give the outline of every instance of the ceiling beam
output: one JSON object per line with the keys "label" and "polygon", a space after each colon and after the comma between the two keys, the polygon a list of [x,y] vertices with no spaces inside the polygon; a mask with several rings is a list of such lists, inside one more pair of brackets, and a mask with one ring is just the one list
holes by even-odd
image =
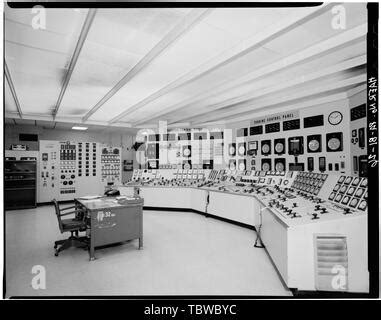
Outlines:
{"label": "ceiling beam", "polygon": [[277,85],[270,85],[267,87],[263,88],[260,81],[258,81],[252,85],[250,92],[245,94],[236,96],[232,98],[226,99],[206,108],[205,106],[196,110],[192,110],[192,115],[184,116],[180,116],[175,120],[169,122],[169,124],[181,121],[205,114],[225,107],[232,106],[250,101],[254,103],[254,99],[279,92],[286,89],[298,88],[298,86],[304,85],[328,76],[331,76],[337,73],[366,64],[367,60],[366,54],[345,61],[335,65],[320,69],[305,76],[303,75],[281,82]]}
{"label": "ceiling beam", "polygon": [[19,117],[19,118],[23,118],[23,114],[22,111],[17,95],[12,79],[11,75],[6,62],[4,58],[4,66],[5,76],[7,81],[13,98],[16,106]]}
{"label": "ceiling beam", "polygon": [[208,14],[213,10],[211,9],[194,9],[183,18],[179,24],[178,24],[168,33],[125,75],[94,107],[92,107],[82,119],[83,122],[87,120],[99,109],[113,96],[127,83],[145,68],[167,48],[199,22]]}
{"label": "ceiling beam", "polygon": [[61,90],[54,109],[53,114],[53,120],[55,119],[58,112],[64,95],[68,86],[71,77],[83,46],[87,37],[97,11],[96,9],[89,9],[85,20],[80,33],[75,49],[73,54],[67,71],[64,80]]}
{"label": "ceiling beam", "polygon": [[112,123],[117,121],[131,113],[143,107],[147,104],[171,91],[198,79],[235,60],[261,47],[266,43],[294,28],[296,28],[310,19],[319,15],[328,10],[331,4],[324,4],[318,7],[308,8],[305,10],[294,11],[290,16],[273,24],[269,27],[254,36],[223,52],[217,56],[179,78],[126,110],[109,121]]}
{"label": "ceiling beam", "polygon": [[364,42],[367,31],[367,24],[363,24],[359,26],[343,32],[336,36],[327,39],[296,53],[281,59],[275,62],[255,70],[239,78],[225,82],[200,94],[195,97],[193,96],[181,102],[159,111],[149,117],[151,118],[145,117],[132,124],[134,125],[138,125],[143,123],[148,120],[152,120],[169,113],[185,107],[192,107],[192,104],[198,104],[207,98],[214,97],[249,83],[256,79],[258,79],[271,74],[291,68],[301,63],[305,63],[334,51],[341,47],[349,45],[363,38]]}
{"label": "ceiling beam", "polygon": [[[23,119],[27,120],[48,121],[53,122],[53,121],[65,123],[80,123],[84,125],[95,125],[113,127],[132,128],[131,123],[122,123],[110,124],[105,121],[93,121],[89,120],[84,123],[81,123],[80,118],[76,117],[60,116],[56,116],[54,121],[51,114],[43,114],[23,113]],[[12,119],[20,119],[18,112],[5,112],[4,117]]]}
{"label": "ceiling beam", "polygon": [[216,115],[215,111],[203,115],[198,117],[200,119],[194,119],[191,121],[192,125],[196,123],[205,122],[212,120],[224,119],[228,119],[234,116],[248,112],[264,108],[269,108],[278,104],[288,102],[292,103],[292,101],[327,92],[337,90],[341,88],[345,91],[345,88],[351,86],[366,83],[366,70],[363,74],[359,75],[343,80],[337,81],[320,86],[316,86],[308,90],[303,90],[296,93],[291,94],[287,96],[280,96],[274,99],[270,98],[265,100],[261,102],[257,102],[249,100],[244,102],[242,106],[236,107],[232,110],[225,111]]}

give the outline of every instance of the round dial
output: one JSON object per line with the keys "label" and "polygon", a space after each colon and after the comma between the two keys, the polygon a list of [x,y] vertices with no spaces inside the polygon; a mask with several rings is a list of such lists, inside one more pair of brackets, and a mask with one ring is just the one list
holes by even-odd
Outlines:
{"label": "round dial", "polygon": [[264,144],[262,147],[262,153],[266,154],[269,153],[270,149],[270,146],[268,144]]}
{"label": "round dial", "polygon": [[265,171],[269,171],[270,169],[270,165],[267,163],[263,163],[262,166],[262,170]]}
{"label": "round dial", "polygon": [[275,147],[276,152],[279,153],[283,152],[284,148],[284,144],[279,142],[279,143],[276,144]]}
{"label": "round dial", "polygon": [[283,163],[279,162],[277,163],[276,163],[275,167],[276,171],[282,172],[283,170],[284,172],[284,167]]}
{"label": "round dial", "polygon": [[230,146],[229,150],[229,154],[232,155],[235,153],[235,147],[234,146]]}
{"label": "round dial", "polygon": [[335,138],[331,138],[328,142],[328,147],[332,150],[334,151],[339,149],[341,145],[341,143],[339,139]]}
{"label": "round dial", "polygon": [[320,145],[319,141],[315,139],[311,139],[313,140],[309,141],[308,146],[310,150],[310,151],[315,152],[319,149]]}
{"label": "round dial", "polygon": [[337,111],[334,111],[330,113],[328,117],[328,120],[331,125],[338,125],[343,120],[343,116],[341,112]]}
{"label": "round dial", "polygon": [[363,210],[365,210],[367,206],[367,202],[365,201],[363,201],[359,204],[358,209]]}
{"label": "round dial", "polygon": [[245,165],[242,161],[240,164],[239,162],[239,169],[240,171],[244,171],[245,169]]}
{"label": "round dial", "polygon": [[184,156],[188,157],[189,155],[190,157],[191,152],[189,148],[185,148],[187,149],[184,149]]}
{"label": "round dial", "polygon": [[235,163],[233,162],[231,162],[229,166],[230,171],[231,170],[235,170],[236,168]]}
{"label": "round dial", "polygon": [[238,151],[238,152],[240,155],[244,155],[245,153],[245,147],[243,146],[239,146]]}

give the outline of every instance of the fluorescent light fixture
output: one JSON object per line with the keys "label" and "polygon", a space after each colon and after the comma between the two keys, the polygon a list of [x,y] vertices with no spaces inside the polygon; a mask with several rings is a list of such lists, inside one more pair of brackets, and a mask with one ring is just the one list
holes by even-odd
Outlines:
{"label": "fluorescent light fixture", "polygon": [[88,129],[88,127],[77,126],[73,126],[72,129],[75,130],[79,130],[84,131]]}

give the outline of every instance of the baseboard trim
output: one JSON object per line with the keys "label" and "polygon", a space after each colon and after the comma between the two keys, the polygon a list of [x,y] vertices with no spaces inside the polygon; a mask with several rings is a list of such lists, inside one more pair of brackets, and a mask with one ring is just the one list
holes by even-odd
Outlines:
{"label": "baseboard trim", "polygon": [[163,207],[159,207],[145,206],[144,205],[143,210],[162,211],[177,211],[190,212],[202,215],[206,217],[207,218],[212,218],[232,224],[245,228],[256,231],[255,227],[251,225],[225,218],[215,215],[203,212],[198,210],[187,208],[183,208]]}

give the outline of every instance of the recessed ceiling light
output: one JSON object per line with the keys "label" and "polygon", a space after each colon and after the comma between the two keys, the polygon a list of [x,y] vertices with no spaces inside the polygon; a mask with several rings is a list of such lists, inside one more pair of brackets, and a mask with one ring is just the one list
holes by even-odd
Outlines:
{"label": "recessed ceiling light", "polygon": [[88,127],[77,126],[73,126],[72,129],[75,130],[79,130],[83,131],[88,129]]}

